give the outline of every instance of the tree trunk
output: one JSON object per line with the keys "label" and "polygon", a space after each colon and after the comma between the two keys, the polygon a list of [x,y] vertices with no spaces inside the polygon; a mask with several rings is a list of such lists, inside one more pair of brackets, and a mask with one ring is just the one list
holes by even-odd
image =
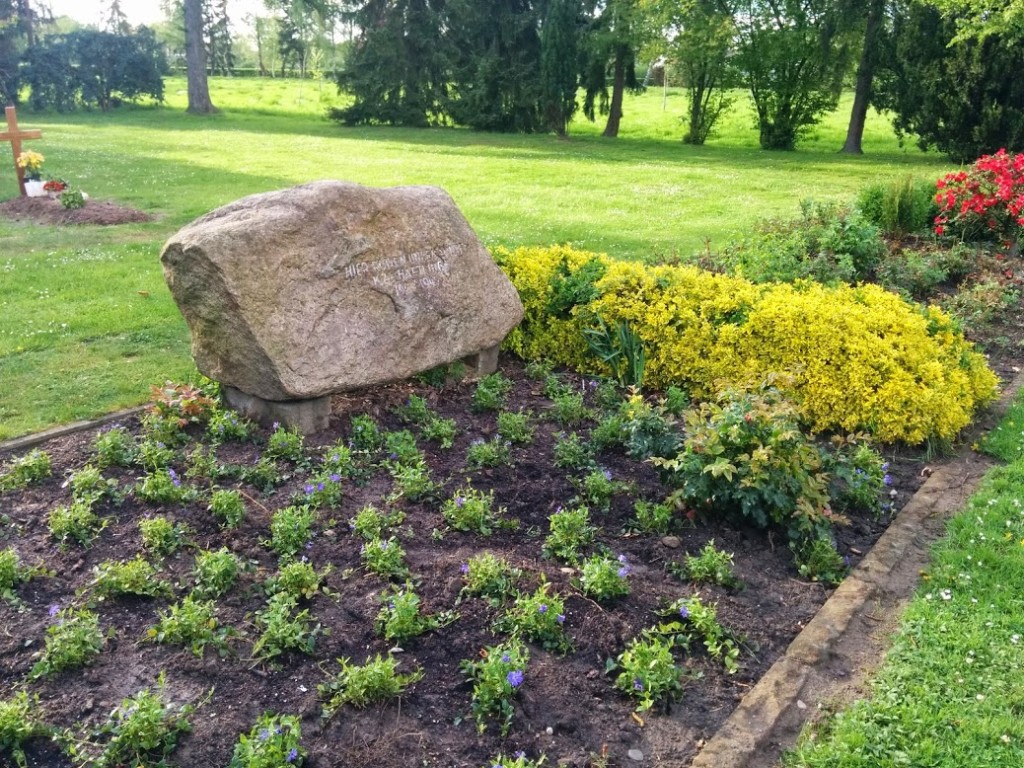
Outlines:
{"label": "tree trunk", "polygon": [[855,95],[845,143],[840,152],[852,154],[863,154],[862,139],[870,100],[884,8],[884,0],[872,0],[868,8],[864,42],[861,59],[858,68],[855,89]]}
{"label": "tree trunk", "polygon": [[613,73],[612,94],[607,123],[602,135],[606,137],[617,137],[622,115],[622,106],[625,87],[625,51],[622,46],[617,46],[613,67]]}
{"label": "tree trunk", "polygon": [[209,93],[206,68],[206,59],[203,35],[202,0],[184,0],[184,19],[186,46],[187,81],[188,103],[187,112],[195,114],[212,114],[218,111],[212,103]]}

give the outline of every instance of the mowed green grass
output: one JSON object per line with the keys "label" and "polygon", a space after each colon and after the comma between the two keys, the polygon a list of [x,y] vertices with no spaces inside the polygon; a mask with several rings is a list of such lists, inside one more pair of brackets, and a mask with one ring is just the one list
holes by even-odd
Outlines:
{"label": "mowed green grass", "polygon": [[[154,222],[113,227],[52,227],[0,221],[0,440],[145,401],[150,384],[194,375],[188,352],[188,333],[164,285],[158,258],[162,243],[181,226],[212,209],[243,196],[327,177],[372,185],[432,184],[447,189],[487,246],[567,243],[623,258],[657,260],[719,247],[763,218],[794,215],[802,199],[850,201],[866,184],[907,174],[933,179],[950,168],[941,156],[899,146],[885,117],[872,113],[865,138],[865,157],[838,154],[845,134],[848,99],[793,153],[761,152],[748,101],[740,97],[718,135],[702,148],[680,142],[683,91],[655,89],[627,99],[620,139],[601,138],[602,123],[575,122],[569,138],[488,134],[459,129],[344,128],[326,118],[327,107],[344,103],[329,82],[214,78],[211,94],[222,114],[199,118],[185,113],[184,79],[168,79],[166,104],[109,113],[35,114],[21,110],[22,127],[43,129],[43,138],[25,144],[47,156],[43,174],[63,177],[99,200],[110,200],[155,214]],[[17,195],[12,172],[0,175],[0,200]]]}

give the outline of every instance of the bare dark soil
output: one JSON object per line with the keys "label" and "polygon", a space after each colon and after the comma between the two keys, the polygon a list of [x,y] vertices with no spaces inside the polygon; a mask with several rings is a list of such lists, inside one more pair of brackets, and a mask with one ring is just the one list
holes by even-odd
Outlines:
{"label": "bare dark soil", "polygon": [[153,216],[138,210],[126,207],[107,201],[89,199],[81,209],[65,209],[58,200],[47,197],[17,197],[0,203],[0,216],[19,221],[31,221],[38,224],[55,225],[78,225],[82,224],[106,226],[137,222],[152,221]]}
{"label": "bare dark soil", "polygon": [[[76,730],[100,723],[123,698],[153,684],[166,671],[168,696],[175,702],[198,701],[212,691],[171,758],[171,764],[199,768],[227,765],[236,739],[265,711],[300,715],[309,767],[485,766],[498,751],[546,755],[550,765],[587,766],[604,751],[613,765],[655,765],[655,755],[633,763],[626,752],[645,748],[644,720],[667,717],[679,729],[682,751],[695,753],[829,596],[831,588],[799,578],[783,537],[711,520],[682,521],[667,537],[629,532],[635,499],[661,500],[666,492],[653,468],[617,452],[598,454],[599,464],[632,488],[615,496],[610,513],[592,515],[600,530],[598,546],[626,555],[632,566],[630,596],[599,606],[572,586],[573,570],[541,555],[549,516],[576,494],[567,471],[553,467],[552,450],[560,426],[545,417],[552,405],[514,359],[502,359],[501,372],[515,381],[508,408],[530,410],[537,416],[534,444],[512,448],[514,466],[467,472],[464,459],[470,442],[496,434],[495,413],[470,410],[473,385],[404,383],[336,398],[331,428],[306,440],[307,454],[350,435],[350,417],[369,413],[386,429],[405,428],[392,410],[416,392],[439,414],[458,420],[458,438],[448,451],[420,439],[443,500],[467,482],[481,491],[491,490],[520,528],[488,536],[447,531],[439,541],[432,532],[446,530],[437,502],[396,502],[408,515],[399,535],[426,612],[457,608],[458,621],[406,643],[399,656],[404,671],[420,666],[426,675],[399,700],[361,710],[346,707],[329,720],[322,719],[317,687],[343,656],[359,663],[392,647],[372,629],[387,581],[361,568],[360,541],[346,524],[368,502],[383,508],[393,482],[382,469],[363,485],[347,482],[339,509],[323,511],[308,557],[317,568],[332,565],[327,587],[305,605],[329,633],[318,637],[313,656],[287,653],[278,666],[252,663],[253,614],[265,605],[264,581],[277,569],[277,558],[260,540],[269,538],[270,516],[304,486],[304,472],[291,467],[292,479],[269,495],[247,485],[247,519],[239,529],[223,531],[206,509],[207,501],[163,507],[128,497],[119,507],[105,503],[99,508],[110,523],[89,549],[57,549],[47,529],[47,511],[71,498],[64,479],[88,461],[94,430],[42,444],[54,461],[54,476],[39,485],[0,496],[0,548],[15,547],[25,565],[43,564],[55,574],[20,585],[16,603],[0,603],[0,700],[22,687],[46,634],[49,606],[87,601],[94,566],[105,560],[130,558],[142,549],[137,521],[146,514],[163,514],[191,528],[190,546],[162,563],[162,575],[176,584],[176,600],[188,593],[194,549],[227,546],[252,565],[239,584],[219,601],[219,620],[242,633],[225,659],[209,649],[202,659],[185,649],[144,642],[146,631],[170,600],[142,598],[106,600],[94,605],[111,637],[94,665],[28,684],[47,723]],[[565,627],[574,648],[564,657],[533,646],[510,733],[503,740],[495,723],[479,736],[470,709],[471,688],[458,666],[503,639],[490,630],[496,611],[480,598],[455,603],[462,585],[460,564],[486,548],[524,570],[523,590],[531,590],[545,577],[566,600]],[[731,675],[699,646],[678,658],[690,673],[682,700],[669,709],[633,716],[633,703],[615,689],[605,663],[621,653],[627,641],[658,621],[654,611],[669,601],[697,593],[718,606],[719,622],[744,640],[739,672]],[[741,589],[685,583],[667,572],[666,566],[712,541],[733,554]],[[854,565],[883,532],[890,518],[863,514],[837,533],[840,550]],[[921,455],[891,452],[895,512],[924,480],[928,472]],[[253,464],[267,438],[263,431],[257,443],[228,444],[218,449],[221,462]],[[71,766],[55,744],[39,739],[29,745],[31,766]],[[106,470],[127,489],[142,471]],[[566,377],[585,389],[582,377]]]}

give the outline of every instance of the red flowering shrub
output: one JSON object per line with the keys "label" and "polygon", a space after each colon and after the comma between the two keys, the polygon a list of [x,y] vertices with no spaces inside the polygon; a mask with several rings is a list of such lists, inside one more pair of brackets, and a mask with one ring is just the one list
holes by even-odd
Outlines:
{"label": "red flowering shrub", "polygon": [[935,220],[935,233],[942,236],[950,225],[958,227],[965,238],[979,237],[987,232],[1007,242],[1017,239],[1019,229],[1024,223],[1024,154],[1008,154],[1001,148],[996,154],[982,156],[968,169],[948,174],[937,182],[936,202],[941,210]]}

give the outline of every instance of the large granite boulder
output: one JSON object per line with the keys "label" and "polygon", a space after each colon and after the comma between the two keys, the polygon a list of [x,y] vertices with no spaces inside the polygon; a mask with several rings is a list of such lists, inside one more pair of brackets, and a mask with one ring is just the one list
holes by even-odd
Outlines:
{"label": "large granite boulder", "polygon": [[249,196],[213,211],[181,229],[166,244],[161,255],[166,281],[192,333],[192,353],[200,372],[247,395],[269,401],[309,400],[333,393],[399,379],[470,356],[493,350],[522,317],[523,309],[516,290],[495,263],[446,192],[436,187],[370,188],[338,181],[319,181],[281,191]]}

